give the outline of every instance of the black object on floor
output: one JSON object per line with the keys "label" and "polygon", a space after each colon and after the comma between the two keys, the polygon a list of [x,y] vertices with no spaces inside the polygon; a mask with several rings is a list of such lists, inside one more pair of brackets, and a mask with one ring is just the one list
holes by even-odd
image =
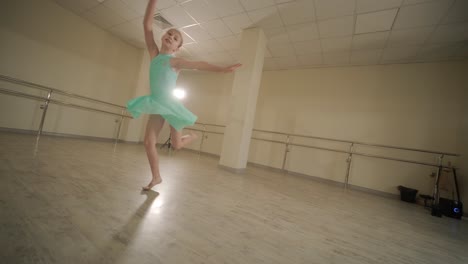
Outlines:
{"label": "black object on floor", "polygon": [[416,201],[416,197],[418,190],[406,187],[400,185],[398,188],[400,192],[401,200],[406,202],[415,203]]}
{"label": "black object on floor", "polygon": [[439,201],[439,207],[441,211],[442,214],[448,217],[459,219],[463,216],[463,204],[457,200],[453,200],[444,198],[440,198]]}
{"label": "black object on floor", "polygon": [[432,208],[431,215],[440,217],[443,215],[457,219],[461,219],[463,215],[463,205],[461,201],[458,185],[458,182],[456,172],[456,168],[452,168],[452,172],[454,180],[456,195],[457,193],[456,199],[450,200],[452,199],[441,198],[440,196],[439,187],[440,175],[443,168],[442,166],[439,166],[434,191]]}

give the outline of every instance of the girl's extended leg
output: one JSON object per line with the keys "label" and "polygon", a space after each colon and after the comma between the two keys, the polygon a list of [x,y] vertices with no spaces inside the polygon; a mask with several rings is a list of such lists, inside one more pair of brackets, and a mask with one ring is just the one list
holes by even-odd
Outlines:
{"label": "girl's extended leg", "polygon": [[152,178],[150,182],[147,186],[143,187],[143,190],[150,190],[154,186],[162,182],[160,175],[159,168],[159,161],[156,144],[159,133],[163,126],[165,121],[163,117],[159,115],[150,115],[146,128],[145,136],[144,141],[145,148],[152,173]]}
{"label": "girl's extended leg", "polygon": [[177,131],[176,129],[171,126],[170,125],[171,139],[171,143],[173,148],[177,150],[178,150],[189,144],[193,141],[197,139],[199,137],[194,133],[190,133],[187,135],[182,136],[182,135],[181,131]]}

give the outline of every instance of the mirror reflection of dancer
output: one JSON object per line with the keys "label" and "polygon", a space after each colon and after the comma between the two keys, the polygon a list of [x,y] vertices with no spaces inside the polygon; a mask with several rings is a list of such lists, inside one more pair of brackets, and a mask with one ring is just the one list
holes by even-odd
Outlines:
{"label": "mirror reflection of dancer", "polygon": [[176,29],[169,29],[161,38],[162,43],[160,50],[154,40],[152,25],[153,17],[156,6],[157,0],[149,0],[143,22],[145,37],[147,48],[151,57],[150,70],[150,84],[151,94],[146,96],[137,97],[128,101],[127,106],[128,112],[135,118],[139,117],[143,112],[150,115],[147,125],[145,134],[144,143],[152,174],[152,178],[148,185],[142,188],[145,190],[149,190],[154,186],[162,182],[159,170],[159,163],[156,145],[158,136],[166,120],[170,124],[171,141],[173,149],[180,149],[197,138],[196,134],[192,133],[182,136],[182,129],[187,126],[193,125],[197,117],[183,106],[177,99],[173,97],[172,92],[175,87],[178,74],[181,69],[191,69],[216,72],[232,72],[242,65],[236,64],[225,67],[216,66],[205,62],[197,61],[188,61],[184,59],[173,57],[173,54],[178,51],[181,46],[183,41],[181,32]]}

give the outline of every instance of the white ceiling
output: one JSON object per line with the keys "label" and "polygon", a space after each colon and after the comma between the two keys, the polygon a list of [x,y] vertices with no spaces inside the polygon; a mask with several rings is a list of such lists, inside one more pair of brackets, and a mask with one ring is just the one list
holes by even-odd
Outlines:
{"label": "white ceiling", "polygon": [[[265,61],[265,70],[305,68],[344,65],[364,65],[468,59],[468,0],[159,0],[157,7],[164,17],[184,33],[184,45],[178,55],[192,60],[205,60],[213,63],[224,64],[236,62],[239,56],[240,36],[242,29],[254,26],[262,27],[268,39],[268,43]],[[142,23],[147,0],[53,0],[60,5],[87,19],[122,39],[139,48],[145,48]],[[159,42],[163,31],[154,25],[155,39]]]}

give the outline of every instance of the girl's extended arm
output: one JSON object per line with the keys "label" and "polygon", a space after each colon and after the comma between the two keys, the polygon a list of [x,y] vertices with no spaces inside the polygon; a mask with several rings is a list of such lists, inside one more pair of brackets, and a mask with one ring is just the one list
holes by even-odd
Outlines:
{"label": "girl's extended arm", "polygon": [[152,27],[153,23],[153,18],[156,7],[157,0],[149,0],[147,6],[143,23],[144,28],[145,40],[147,47],[148,50],[150,54],[151,58],[153,58],[157,56],[159,52],[159,50],[155,41],[154,40],[153,29]]}
{"label": "girl's extended arm", "polygon": [[206,71],[219,72],[232,72],[242,65],[240,64],[236,64],[225,67],[218,66],[210,64],[206,62],[200,61],[190,61],[180,58],[175,58],[171,59],[171,66],[176,69],[189,69]]}

